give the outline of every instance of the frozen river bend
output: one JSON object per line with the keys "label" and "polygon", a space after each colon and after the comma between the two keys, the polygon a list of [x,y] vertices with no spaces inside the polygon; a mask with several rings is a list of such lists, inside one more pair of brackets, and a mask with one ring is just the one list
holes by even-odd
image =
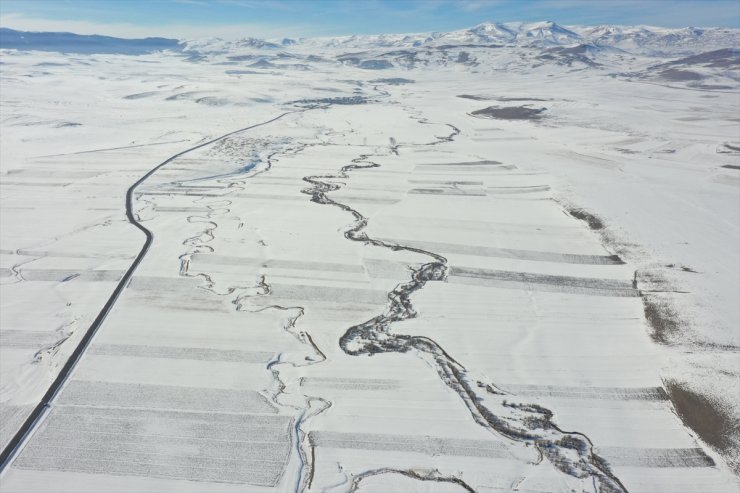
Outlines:
{"label": "frozen river bend", "polygon": [[[388,77],[363,68],[317,64],[314,71],[268,64],[243,70],[167,55],[70,57],[9,51],[3,56],[1,393],[3,462],[2,491],[284,491],[299,492],[442,491],[737,492],[737,367],[738,345],[733,308],[713,309],[731,302],[736,275],[713,273],[715,263],[676,249],[675,223],[684,221],[686,242],[713,241],[723,263],[737,268],[738,209],[737,90],[632,82],[600,72],[530,67],[531,72],[395,71]],[[662,236],[645,231],[671,229]]]}

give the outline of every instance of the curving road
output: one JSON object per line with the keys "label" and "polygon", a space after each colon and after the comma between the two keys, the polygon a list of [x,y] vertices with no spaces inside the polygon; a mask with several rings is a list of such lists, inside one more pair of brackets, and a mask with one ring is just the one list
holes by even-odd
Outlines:
{"label": "curving road", "polygon": [[176,159],[186,154],[224,139],[230,136],[272,123],[289,114],[306,110],[296,110],[285,112],[269,120],[242,128],[230,132],[182,151],[170,157],[146,173],[129,187],[126,194],[126,216],[128,221],[145,234],[145,241],[135,259],[122,277],[93,322],[82,337],[78,345],[72,353],[38,404],[0,454],[0,474],[10,464],[23,443],[49,408],[59,391],[69,377],[98,330],[105,320],[139,265],[147,254],[154,238],[153,233],[140,223],[136,217],[133,207],[136,190],[139,186],[161,168]]}

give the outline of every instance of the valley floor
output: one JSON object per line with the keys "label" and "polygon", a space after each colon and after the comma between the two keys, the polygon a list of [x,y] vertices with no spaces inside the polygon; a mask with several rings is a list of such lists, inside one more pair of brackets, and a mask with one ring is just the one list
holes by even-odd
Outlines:
{"label": "valley floor", "polygon": [[[737,391],[740,270],[740,160],[737,145],[738,93],[686,90],[579,73],[548,75],[399,72],[378,81],[378,72],[349,68],[320,72],[241,74],[167,55],[78,57],[58,66],[61,55],[15,54],[3,56],[0,264],[0,439],[14,451],[0,479],[3,491],[523,491],[738,492],[740,396]],[[536,120],[495,120],[472,112],[510,99],[548,109]]]}

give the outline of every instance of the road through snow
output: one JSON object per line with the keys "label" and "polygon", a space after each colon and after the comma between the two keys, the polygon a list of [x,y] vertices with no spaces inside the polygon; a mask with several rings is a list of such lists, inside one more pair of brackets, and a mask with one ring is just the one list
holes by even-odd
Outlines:
{"label": "road through snow", "polygon": [[138,187],[152,175],[164,166],[176,159],[190,152],[215,143],[233,135],[274,122],[292,112],[285,112],[269,120],[233,131],[189,148],[170,157],[150,170],[127,189],[125,206],[126,216],[129,222],[145,234],[145,241],[136,257],[117,285],[93,322],[84,334],[81,340],[70,356],[41,400],[24,422],[18,431],[0,453],[0,474],[12,459],[18,448],[40,420],[84,353],[86,349],[130,280],[136,269],[146,255],[154,239],[153,233],[140,223],[134,210],[134,196]]}

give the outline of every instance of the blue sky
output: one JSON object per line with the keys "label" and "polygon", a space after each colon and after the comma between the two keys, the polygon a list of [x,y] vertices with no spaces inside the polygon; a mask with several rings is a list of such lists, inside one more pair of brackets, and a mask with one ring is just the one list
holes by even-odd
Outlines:
{"label": "blue sky", "polygon": [[249,36],[262,37],[288,37],[410,32],[444,31],[469,27],[485,21],[529,21],[552,20],[560,24],[642,24],[672,27],[695,26],[715,26],[740,27],[740,0],[0,0],[0,26],[27,30],[62,30],[87,34],[95,33],[126,37],[159,36],[186,38],[213,36],[232,38]]}

